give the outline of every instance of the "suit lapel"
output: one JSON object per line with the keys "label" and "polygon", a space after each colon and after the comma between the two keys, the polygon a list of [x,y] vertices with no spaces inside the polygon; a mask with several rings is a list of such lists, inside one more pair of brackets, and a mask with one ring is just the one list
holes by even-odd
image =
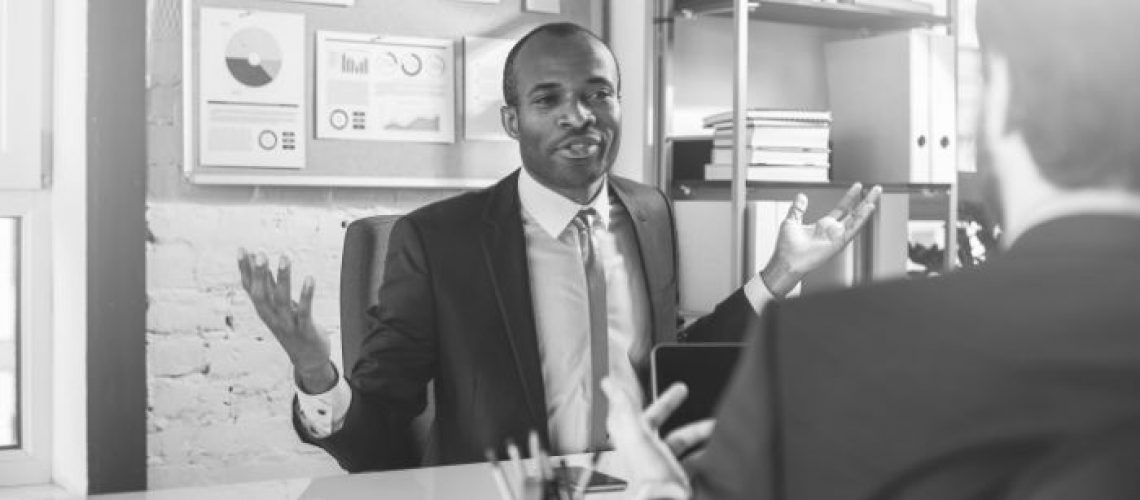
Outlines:
{"label": "suit lapel", "polygon": [[482,249],[500,312],[506,326],[506,336],[514,358],[532,422],[536,423],[544,441],[548,442],[545,407],[545,395],[530,286],[525,237],[523,233],[517,185],[518,171],[502,180],[493,188],[483,215],[484,226],[481,232]]}
{"label": "suit lapel", "polygon": [[675,341],[675,331],[671,325],[675,318],[667,318],[675,314],[667,305],[670,297],[660,296],[674,289],[669,286],[674,274],[673,243],[671,237],[671,228],[661,226],[668,224],[659,217],[650,217],[651,200],[642,199],[625,186],[622,179],[610,176],[610,185],[631,216],[635,230],[650,309],[651,329],[655,343]]}

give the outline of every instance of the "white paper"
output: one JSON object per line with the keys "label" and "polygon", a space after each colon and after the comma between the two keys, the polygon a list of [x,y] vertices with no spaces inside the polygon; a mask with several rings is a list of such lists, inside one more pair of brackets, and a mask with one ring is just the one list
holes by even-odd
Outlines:
{"label": "white paper", "polygon": [[501,3],[500,2],[500,0],[457,0],[455,1],[470,3],[495,4]]}
{"label": "white paper", "polygon": [[465,73],[464,106],[465,130],[465,137],[470,140],[512,140],[501,127],[500,108],[505,104],[502,95],[502,76],[506,58],[516,40],[476,37],[464,37]]}
{"label": "white paper", "polygon": [[304,58],[304,19],[302,15],[246,10],[202,8],[199,29],[199,160],[202,165],[220,166],[284,168],[303,168],[305,161]]}
{"label": "white paper", "polygon": [[324,31],[318,31],[316,55],[316,134],[318,138],[453,143],[455,138],[454,44],[449,40]]}
{"label": "white paper", "polygon": [[525,0],[525,8],[527,11],[536,12],[556,14],[560,14],[561,12],[560,6],[561,0]]}

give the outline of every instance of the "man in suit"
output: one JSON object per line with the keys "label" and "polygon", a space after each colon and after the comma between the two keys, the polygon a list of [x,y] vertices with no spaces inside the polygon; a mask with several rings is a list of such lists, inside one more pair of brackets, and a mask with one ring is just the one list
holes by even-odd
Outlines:
{"label": "man in suit", "polygon": [[619,452],[635,459],[645,497],[736,499],[998,498],[1016,474],[1065,438],[1140,414],[1140,145],[1140,29],[1140,4],[1131,0],[980,0],[976,14],[984,71],[980,167],[990,175],[1002,209],[1005,254],[979,268],[929,280],[899,281],[768,305],[724,395],[705,454],[693,461],[690,478],[651,432],[660,406],[675,405],[683,390],[653,407],[649,420],[619,392],[612,391],[611,433]]}
{"label": "man in suit", "polygon": [[294,421],[303,440],[322,446],[350,471],[414,466],[419,463],[409,435],[409,422],[425,408],[425,386],[434,380],[436,445],[424,463],[452,463],[482,460],[485,450],[509,439],[521,442],[534,429],[545,446],[560,454],[608,447],[604,426],[605,406],[597,384],[606,373],[637,402],[643,394],[641,379],[652,344],[679,338],[695,341],[738,339],[765,300],[785,295],[805,273],[844,247],[871,213],[879,191],[873,188],[865,198],[855,185],[833,213],[811,226],[798,221],[807,202],[801,195],[783,231],[780,249],[766,270],[685,331],[676,334],[676,262],[673,220],[668,200],[658,190],[609,174],[620,143],[619,75],[615,57],[598,37],[574,24],[555,24],[538,27],[513,47],[504,70],[503,128],[518,142],[524,167],[489,188],[428,205],[401,218],[393,227],[374,324],[347,381],[330,365],[328,341],[313,326],[308,313],[314,286],[307,279],[297,304],[290,299],[288,262],[283,260],[276,281],[262,256],[242,255],[239,262],[244,284],[258,311],[292,359],[299,388]]}

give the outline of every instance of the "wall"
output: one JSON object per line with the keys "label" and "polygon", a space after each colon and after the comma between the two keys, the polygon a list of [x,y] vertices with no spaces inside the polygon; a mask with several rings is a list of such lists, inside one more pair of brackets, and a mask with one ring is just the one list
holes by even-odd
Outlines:
{"label": "wall", "polygon": [[337,284],[343,223],[365,215],[405,212],[458,191],[225,187],[192,186],[181,179],[181,25],[179,0],[148,0],[147,109],[147,241],[146,245],[147,465],[148,487],[156,488],[339,473],[339,468],[322,450],[299,443],[288,420],[292,391],[290,369],[283,351],[258,319],[239,282],[236,257],[239,246],[274,256],[287,252],[295,264],[296,283],[308,273],[317,279],[314,313],[318,326],[328,332],[338,332]]}
{"label": "wall", "polygon": [[[811,109],[827,109],[827,94],[823,49],[823,43],[844,33],[839,31],[812,27],[753,21],[749,23],[749,77],[748,103],[750,107],[787,107]],[[710,131],[701,127],[701,119],[706,115],[731,109],[733,96],[733,66],[734,28],[731,17],[699,16],[691,19],[677,18],[675,22],[672,69],[674,104],[671,133],[675,135],[707,135]]]}
{"label": "wall", "polygon": [[88,493],[103,493],[138,490],[146,486],[143,382],[145,371],[144,347],[139,344],[139,334],[145,327],[144,270],[139,267],[144,258],[145,170],[146,166],[144,84],[146,0],[95,2],[88,9],[86,134],[87,138],[86,236],[87,348],[87,431]]}
{"label": "wall", "polygon": [[[289,364],[282,350],[257,317],[239,281],[236,259],[238,247],[265,252],[275,264],[278,255],[287,253],[294,264],[294,284],[307,274],[316,278],[315,320],[319,328],[330,333],[339,331],[337,291],[343,228],[351,220],[368,215],[405,212],[460,192],[455,190],[231,187],[191,185],[181,178],[181,31],[180,0],[148,0],[147,109],[147,293],[146,346],[147,370],[147,465],[149,488],[158,488],[341,473],[335,462],[322,451],[299,442],[292,430],[289,411],[293,388]],[[522,0],[503,0],[504,4],[520,5]],[[335,333],[333,352],[340,351]],[[455,4],[473,9],[478,4]],[[297,4],[281,4],[295,10]],[[643,160],[633,155],[635,165]],[[638,166],[629,173],[640,174]]]}

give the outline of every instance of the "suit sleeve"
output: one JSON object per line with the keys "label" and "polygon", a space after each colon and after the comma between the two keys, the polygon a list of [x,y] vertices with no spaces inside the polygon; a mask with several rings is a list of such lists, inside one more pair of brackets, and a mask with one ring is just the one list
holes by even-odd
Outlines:
{"label": "suit sleeve", "polygon": [[[325,439],[313,439],[301,429],[297,429],[302,440],[321,447],[330,453],[344,469],[351,472],[413,467],[419,465],[420,457],[413,440],[410,424],[412,419],[424,410],[426,403],[426,386],[435,370],[437,338],[435,324],[435,310],[429,265],[421,235],[413,220],[405,217],[395,223],[390,236],[383,281],[379,293],[379,305],[369,310],[371,327],[362,344],[360,357],[348,379],[352,397],[342,428]],[[294,411],[294,425],[298,425],[297,411]]]}
{"label": "suit sleeve", "polygon": [[704,456],[699,458],[692,474],[694,498],[723,500],[730,499],[775,499],[780,491],[778,463],[779,430],[777,417],[776,367],[772,360],[778,304],[770,303],[763,314],[758,328],[753,332],[716,413],[716,427]]}

